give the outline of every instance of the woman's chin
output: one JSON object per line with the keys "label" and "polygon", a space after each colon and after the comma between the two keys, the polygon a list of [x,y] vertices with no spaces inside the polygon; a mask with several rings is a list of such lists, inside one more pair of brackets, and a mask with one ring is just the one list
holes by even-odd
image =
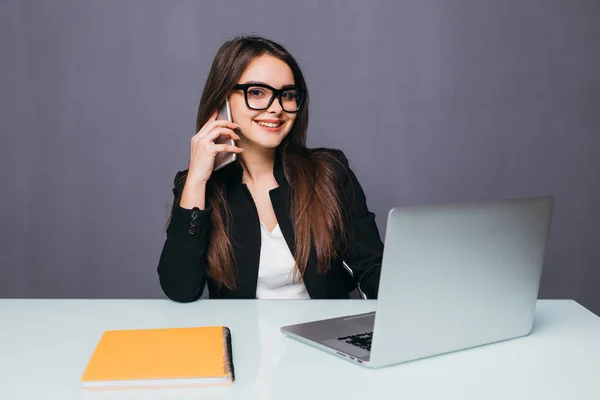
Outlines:
{"label": "woman's chin", "polygon": [[279,136],[265,137],[261,135],[261,137],[247,138],[248,139],[255,145],[259,147],[270,149],[272,149],[276,148],[281,144],[282,140]]}

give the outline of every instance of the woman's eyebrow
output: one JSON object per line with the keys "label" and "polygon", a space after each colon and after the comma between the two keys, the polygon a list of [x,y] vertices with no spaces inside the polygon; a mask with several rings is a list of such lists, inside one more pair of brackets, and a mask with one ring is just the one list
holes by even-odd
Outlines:
{"label": "woman's eyebrow", "polygon": [[[243,83],[246,84],[261,84],[271,86],[271,85],[265,82],[253,80]],[[289,85],[285,85],[280,89],[286,89],[295,88],[296,85],[294,84],[287,84]]]}

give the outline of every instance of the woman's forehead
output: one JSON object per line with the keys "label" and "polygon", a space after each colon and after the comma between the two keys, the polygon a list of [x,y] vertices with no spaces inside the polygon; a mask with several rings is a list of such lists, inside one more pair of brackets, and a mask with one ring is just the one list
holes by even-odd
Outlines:
{"label": "woman's forehead", "polygon": [[240,78],[239,83],[251,82],[261,82],[267,84],[276,88],[280,88],[287,85],[292,85],[295,83],[293,73],[290,67],[283,61],[275,57],[267,55],[263,55],[256,58],[250,63]]}

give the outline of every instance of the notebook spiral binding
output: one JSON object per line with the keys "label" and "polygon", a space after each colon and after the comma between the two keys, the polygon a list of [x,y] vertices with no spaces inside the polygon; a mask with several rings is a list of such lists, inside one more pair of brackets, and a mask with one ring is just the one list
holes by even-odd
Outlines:
{"label": "notebook spiral binding", "polygon": [[229,327],[223,327],[223,335],[224,347],[223,345],[224,352],[223,356],[225,361],[224,365],[225,369],[225,373],[231,375],[232,383],[235,379],[233,360],[233,355],[231,339],[231,333]]}

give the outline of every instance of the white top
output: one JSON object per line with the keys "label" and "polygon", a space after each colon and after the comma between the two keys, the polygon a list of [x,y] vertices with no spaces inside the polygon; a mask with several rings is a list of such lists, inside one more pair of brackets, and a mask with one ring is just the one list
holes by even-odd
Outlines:
{"label": "white top", "polygon": [[261,246],[259,268],[256,296],[257,299],[309,299],[310,297],[307,292],[303,281],[297,279],[294,283],[294,267],[295,261],[280,228],[278,223],[271,233],[261,221]]}
{"label": "white top", "polygon": [[[378,300],[346,300],[272,301],[215,299],[182,304],[164,299],[0,299],[0,399],[40,399],[49,400],[82,399],[197,399],[300,400],[329,398],[351,400],[377,399],[512,400],[531,400],[600,399],[600,318],[572,300],[540,300],[537,305],[533,333],[525,337],[376,370],[369,369],[290,338],[280,332],[280,326],[321,319],[374,311]],[[230,386],[179,389],[82,391],[80,378],[103,332],[108,329],[133,329],[225,324],[231,329],[236,382]]]}

